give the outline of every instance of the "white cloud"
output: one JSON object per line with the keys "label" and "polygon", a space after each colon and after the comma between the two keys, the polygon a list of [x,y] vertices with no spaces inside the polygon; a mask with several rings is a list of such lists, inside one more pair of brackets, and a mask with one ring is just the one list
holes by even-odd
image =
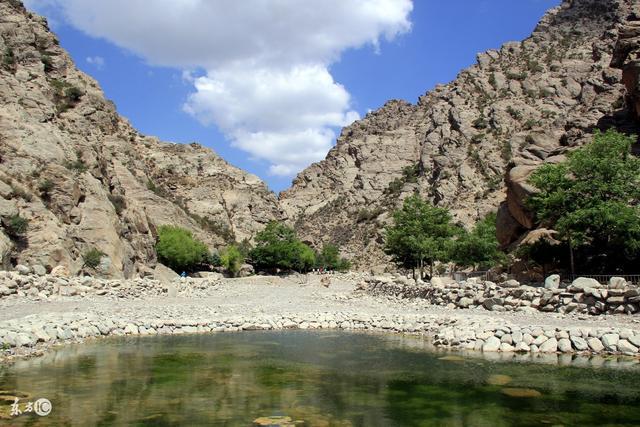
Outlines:
{"label": "white cloud", "polygon": [[[203,123],[216,125],[227,135],[234,145],[246,151],[254,158],[269,161],[273,174],[292,175],[310,163],[322,159],[335,139],[335,130],[358,118],[352,109],[350,95],[344,87],[335,82],[328,69],[345,50],[369,44],[378,50],[381,37],[390,40],[410,29],[409,15],[412,9],[412,0],[153,0],[28,0],[28,6],[48,10],[90,35],[106,39],[141,56],[151,64],[183,68],[183,80],[195,89],[183,108]],[[205,70],[196,75],[190,70]]]}
{"label": "white cloud", "polygon": [[103,57],[99,56],[91,56],[86,58],[86,62],[98,69],[100,70],[104,68],[105,64],[105,60]]}

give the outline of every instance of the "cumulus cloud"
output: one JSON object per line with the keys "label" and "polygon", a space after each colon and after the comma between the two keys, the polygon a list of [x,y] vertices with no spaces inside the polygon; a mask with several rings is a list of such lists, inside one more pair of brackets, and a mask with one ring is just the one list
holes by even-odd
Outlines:
{"label": "cumulus cloud", "polygon": [[269,161],[271,174],[291,176],[312,162],[323,158],[333,142],[337,128],[348,124],[359,117],[352,109],[349,92],[330,75],[329,68],[346,49],[370,45],[377,50],[382,39],[390,40],[410,30],[409,15],[412,9],[412,0],[153,0],[28,0],[27,5],[58,13],[69,23],[92,36],[106,39],[139,55],[151,64],[183,68],[183,77],[194,89],[183,109],[203,123],[217,126],[227,135],[233,145],[247,151],[253,158]]}
{"label": "cumulus cloud", "polygon": [[105,67],[105,60],[103,57],[99,56],[91,56],[86,58],[86,62],[100,70]]}

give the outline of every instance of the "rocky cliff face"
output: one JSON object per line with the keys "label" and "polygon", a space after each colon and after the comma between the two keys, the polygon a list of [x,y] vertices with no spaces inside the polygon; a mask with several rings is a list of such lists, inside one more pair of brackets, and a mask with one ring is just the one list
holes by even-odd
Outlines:
{"label": "rocky cliff face", "polygon": [[[271,219],[291,219],[303,239],[318,247],[327,242],[338,243],[359,268],[384,267],[382,227],[389,221],[389,212],[415,191],[438,205],[449,207],[460,222],[470,225],[491,211],[499,210],[499,240],[506,246],[518,240],[535,224],[522,202],[532,189],[526,184],[526,177],[542,163],[561,161],[568,151],[589,141],[595,129],[612,127],[638,132],[625,107],[640,110],[638,53],[640,12],[635,0],[567,0],[546,14],[530,37],[478,55],[477,64],[462,72],[451,84],[439,86],[421,97],[416,105],[394,100],[345,129],[326,159],[305,169],[278,201],[259,179],[231,166],[210,150],[199,146],[167,143],[138,134],[105,97],[95,81],[78,71],[42,18],[29,14],[18,0],[0,0],[0,264],[22,263],[50,268],[63,264],[74,273],[82,270],[84,252],[95,247],[106,254],[100,267],[104,274],[116,277],[147,273],[156,262],[153,248],[157,226],[173,223],[190,229],[211,246],[249,238]],[[16,217],[28,219],[28,229],[21,235]]]}
{"label": "rocky cliff face", "polygon": [[526,178],[540,163],[561,161],[568,151],[589,141],[596,128],[625,127],[628,122],[624,106],[624,88],[619,71],[610,67],[621,24],[637,9],[637,2],[630,0],[565,0],[560,6],[548,11],[528,40],[506,44],[499,49],[479,54],[477,64],[461,72],[453,82],[436,88],[420,98],[417,106],[395,100],[343,130],[337,144],[324,160],[311,166],[297,176],[291,189],[281,194],[281,204],[305,239],[316,244],[328,241],[339,242],[362,268],[384,264],[381,228],[388,220],[388,210],[398,206],[407,195],[417,192],[439,205],[449,207],[459,221],[469,225],[491,211],[499,210],[499,237],[504,246],[514,242],[532,225],[532,219],[521,204],[528,190]]}
{"label": "rocky cliff face", "polygon": [[[40,265],[50,269],[62,263],[74,274],[82,269],[84,253],[93,247],[107,254],[99,268],[105,275],[117,277],[146,273],[156,263],[154,247],[156,227],[165,224],[175,224],[188,228],[210,245],[216,246],[228,241],[249,238],[269,220],[283,218],[276,198],[259,179],[230,165],[213,152],[196,144],[182,145],[163,142],[140,134],[118,115],[114,105],[106,99],[95,81],[78,70],[48,28],[45,20],[28,12],[18,0],[0,0],[0,220],[0,263]],[[28,229],[21,235],[17,216],[28,220]]]}

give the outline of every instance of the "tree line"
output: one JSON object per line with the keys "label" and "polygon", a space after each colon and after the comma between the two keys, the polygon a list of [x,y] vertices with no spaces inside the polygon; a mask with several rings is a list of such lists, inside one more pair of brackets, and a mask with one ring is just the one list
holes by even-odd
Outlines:
{"label": "tree line", "polygon": [[467,231],[462,225],[454,223],[452,215],[447,209],[434,206],[422,199],[416,194],[405,199],[402,208],[394,212],[392,224],[385,228],[385,251],[399,267],[412,270],[415,278],[433,277],[436,263],[446,264],[451,263],[461,267],[490,268],[505,261],[506,255],[500,250],[496,235],[496,216],[493,212],[476,224],[471,231]]}
{"label": "tree line", "polygon": [[190,272],[222,267],[231,276],[237,276],[244,264],[249,263],[258,271],[272,273],[296,271],[304,273],[314,269],[345,271],[350,268],[350,261],[340,257],[338,246],[331,244],[325,244],[320,251],[316,251],[299,239],[293,229],[277,221],[272,221],[261,231],[256,234],[254,246],[247,241],[230,245],[217,252],[213,252],[202,242],[193,236],[192,232],[180,227],[166,225],[159,227],[156,248],[158,260],[177,272]]}

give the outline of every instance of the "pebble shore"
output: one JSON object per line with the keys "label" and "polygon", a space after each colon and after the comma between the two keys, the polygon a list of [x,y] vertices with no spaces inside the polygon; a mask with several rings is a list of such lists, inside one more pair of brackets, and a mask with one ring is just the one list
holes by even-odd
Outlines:
{"label": "pebble shore", "polygon": [[[186,334],[234,332],[248,330],[283,330],[287,329],[336,330],[414,334],[422,336],[437,348],[489,355],[498,353],[502,357],[573,356],[613,355],[622,356],[630,362],[639,363],[640,327],[638,316],[632,315],[578,317],[570,314],[538,313],[532,319],[517,313],[512,314],[491,312],[480,307],[468,309],[437,307],[419,298],[411,300],[394,296],[368,295],[362,288],[363,278],[357,275],[333,277],[331,286],[324,289],[318,276],[299,276],[291,278],[195,279],[180,281],[167,285],[154,280],[140,279],[112,286],[115,282],[80,279],[64,279],[4,272],[2,284],[17,283],[15,292],[0,299],[0,359],[6,362],[16,358],[41,354],[52,346],[106,336],[146,336],[160,334]],[[31,286],[24,283],[44,283],[58,292],[31,291]],[[76,281],[86,288],[70,291],[64,287],[77,286]],[[99,295],[95,289],[108,291]]]}

